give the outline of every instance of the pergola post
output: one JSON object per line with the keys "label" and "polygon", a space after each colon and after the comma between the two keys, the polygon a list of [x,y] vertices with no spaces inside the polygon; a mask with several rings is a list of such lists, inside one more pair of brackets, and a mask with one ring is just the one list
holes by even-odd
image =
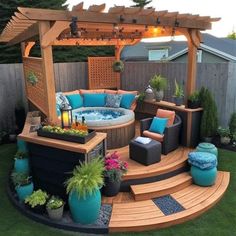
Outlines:
{"label": "pergola post", "polygon": [[[52,47],[48,46],[44,48],[41,46],[41,53],[43,68],[43,73],[45,80],[46,90],[45,99],[47,100],[48,108],[47,112],[47,116],[50,122],[57,122],[58,120],[56,112],[56,103],[55,90],[54,71],[53,64]],[[48,21],[40,21],[39,24],[39,31],[40,45],[41,45],[44,34],[48,32],[49,29],[50,31],[50,22]]]}
{"label": "pergola post", "polygon": [[197,50],[200,44],[200,32],[196,30],[190,29],[188,32],[188,34],[186,36],[188,40],[188,64],[187,79],[187,83],[186,98],[192,93],[195,91],[196,87],[196,81],[197,63]]}

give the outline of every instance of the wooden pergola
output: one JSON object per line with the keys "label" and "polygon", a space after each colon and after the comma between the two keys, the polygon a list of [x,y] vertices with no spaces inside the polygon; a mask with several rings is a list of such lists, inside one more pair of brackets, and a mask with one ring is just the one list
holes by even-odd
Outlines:
{"label": "wooden pergola", "polygon": [[[130,7],[118,6],[112,7],[105,13],[105,4],[99,5],[92,5],[87,10],[83,9],[83,2],[73,7],[72,11],[64,10],[58,10],[27,8],[18,7],[18,11],[16,11],[0,35],[0,42],[6,42],[10,45],[21,43],[25,77],[27,77],[27,73],[33,70],[36,74],[39,80],[35,87],[26,82],[27,98],[45,114],[51,121],[57,121],[56,109],[54,73],[53,68],[52,46],[62,46],[66,45],[75,46],[79,45],[84,46],[111,45],[115,45],[115,58],[119,59],[122,48],[126,45],[134,45],[144,38],[149,38],[167,36],[183,35],[187,38],[188,44],[188,67],[187,90],[187,96],[195,90],[196,66],[196,53],[201,41],[201,35],[200,31],[211,29],[212,22],[220,20],[220,18],[212,18],[208,16],[203,16],[188,14],[180,14],[177,12],[157,11],[153,8],[144,9],[137,7]],[[29,57],[30,51],[37,41],[39,41],[41,52],[41,58],[37,58]],[[119,88],[119,79],[117,86]]]}

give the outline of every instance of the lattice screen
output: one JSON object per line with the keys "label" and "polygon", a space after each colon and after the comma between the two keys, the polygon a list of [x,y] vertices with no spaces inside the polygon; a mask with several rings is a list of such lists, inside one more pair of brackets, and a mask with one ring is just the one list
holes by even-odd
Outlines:
{"label": "lattice screen", "polygon": [[[46,99],[46,89],[45,80],[43,76],[42,58],[24,57],[23,58],[23,64],[25,76],[25,80],[27,97],[30,101],[46,115],[48,110],[48,105]],[[37,83],[33,86],[27,79],[28,75],[32,72],[36,75],[37,79]]]}
{"label": "lattice screen", "polygon": [[89,57],[88,60],[89,82],[89,89],[110,88],[116,88],[116,89],[120,88],[120,73],[114,72],[112,68],[112,65],[115,60],[115,57]]}

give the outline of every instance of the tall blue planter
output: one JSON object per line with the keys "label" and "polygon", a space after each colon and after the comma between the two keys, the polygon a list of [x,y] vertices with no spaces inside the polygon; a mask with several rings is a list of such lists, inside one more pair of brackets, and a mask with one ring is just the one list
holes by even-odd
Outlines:
{"label": "tall blue planter", "polygon": [[29,159],[27,158],[23,158],[25,159],[15,159],[14,168],[15,172],[20,173],[20,172],[29,173]]}
{"label": "tall blue planter", "polygon": [[95,222],[99,215],[101,204],[101,194],[99,190],[96,190],[93,195],[88,195],[84,198],[86,199],[80,198],[79,200],[77,192],[75,191],[70,192],[68,200],[69,204],[70,211],[73,219],[76,223],[87,224],[89,224]]}
{"label": "tall blue planter", "polygon": [[32,182],[30,184],[21,186],[18,186],[15,188],[19,199],[22,203],[28,195],[29,197],[33,192],[34,186]]}
{"label": "tall blue planter", "polygon": [[25,141],[18,139],[17,140],[17,146],[18,150],[24,152],[28,152],[28,150],[27,143]]}

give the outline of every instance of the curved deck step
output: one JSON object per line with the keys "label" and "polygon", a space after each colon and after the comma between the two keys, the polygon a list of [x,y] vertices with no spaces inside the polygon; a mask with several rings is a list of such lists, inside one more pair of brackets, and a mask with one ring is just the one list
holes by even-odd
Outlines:
{"label": "curved deck step", "polygon": [[[123,161],[127,161],[129,165],[128,170],[128,172],[123,176],[122,180],[124,181],[137,179],[141,179],[167,174],[174,171],[184,167],[187,165],[188,154],[192,149],[188,148],[180,147],[174,151],[165,156],[166,155],[161,155],[161,161],[158,163],[153,164],[148,166],[145,166],[129,158],[129,149],[127,145],[126,147],[120,148],[118,151]],[[110,150],[111,152],[114,150]]]}
{"label": "curved deck step", "polygon": [[180,174],[170,178],[160,181],[144,184],[135,185],[131,185],[131,191],[133,194],[135,200],[138,201],[142,200],[146,200],[174,193],[183,189],[192,184],[192,177],[186,172]]}
{"label": "curved deck step", "polygon": [[214,205],[220,200],[227,188],[229,183],[230,177],[229,172],[218,172],[217,180],[214,186],[208,187],[202,187],[194,185],[191,185],[171,195],[171,196],[186,209],[183,211],[169,215],[164,215],[160,209],[154,204],[152,200],[139,201],[135,202],[127,203],[122,203],[118,204],[114,203],[111,217],[109,225],[109,232],[143,231],[166,227],[184,222],[192,219],[198,216],[206,211]]}

